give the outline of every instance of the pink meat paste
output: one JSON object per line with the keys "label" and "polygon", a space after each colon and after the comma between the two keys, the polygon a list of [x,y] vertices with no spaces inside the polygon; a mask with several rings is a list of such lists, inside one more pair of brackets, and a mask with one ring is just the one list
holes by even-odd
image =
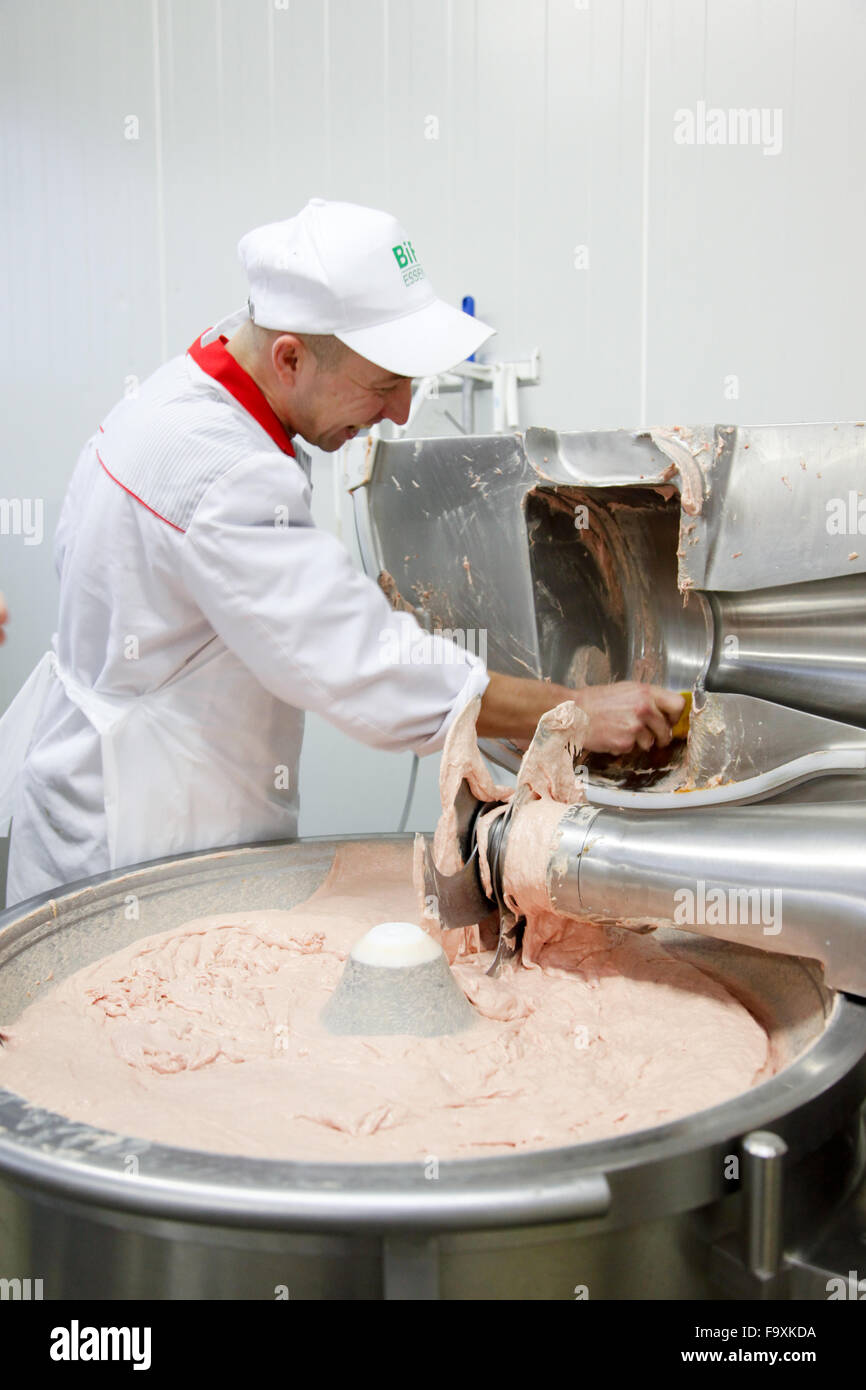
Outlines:
{"label": "pink meat paste", "polygon": [[[441,933],[456,978],[478,1014],[474,1028],[448,1038],[330,1036],[318,1018],[355,940],[384,919],[415,921],[441,934],[418,897],[418,859],[405,844],[347,843],[339,847],[327,880],[296,908],[203,917],[137,943],[80,971],[30,1005],[5,1033],[0,1055],[0,1084],[49,1109],[108,1130],[175,1145],[220,1152],[313,1161],[377,1161],[477,1156],[569,1145],[653,1126],[734,1097],[772,1072],[767,1033],[723,986],[639,932],[564,919],[553,911],[544,886],[546,864],[565,802],[581,799],[571,762],[586,717],[567,703],[545,716],[522,765],[505,869],[505,892],[527,918],[523,952],[497,979],[489,977],[492,937],[476,928]],[[442,814],[433,848],[440,868],[450,872],[460,864],[452,802],[463,776],[485,800],[512,794],[494,784],[474,742],[477,701],[456,720],[441,760]]]}

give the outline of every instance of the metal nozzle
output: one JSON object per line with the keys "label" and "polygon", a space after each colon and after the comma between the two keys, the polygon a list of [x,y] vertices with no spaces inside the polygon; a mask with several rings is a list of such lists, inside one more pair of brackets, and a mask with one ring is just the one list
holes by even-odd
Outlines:
{"label": "metal nozzle", "polygon": [[608,922],[663,921],[692,932],[777,953],[811,958],[824,963],[827,985],[866,996],[866,822],[862,803],[760,805],[648,812],[578,806],[564,809],[548,864],[547,886],[554,909],[567,915]]}
{"label": "metal nozzle", "polygon": [[[866,824],[863,805],[764,804],[637,812],[578,804],[565,807],[550,844],[546,880],[552,908],[567,916],[602,922],[662,921],[692,932],[780,954],[808,957],[823,963],[828,986],[866,996]],[[500,939],[491,974],[519,947],[521,922],[503,902],[503,871],[514,800],[491,827],[487,848],[493,897],[486,896],[480,882],[475,824],[483,806],[472,798],[474,812],[465,823],[466,867],[455,876],[441,876],[426,854],[429,891],[438,897],[440,924],[447,928],[483,921],[491,912],[499,911]]]}

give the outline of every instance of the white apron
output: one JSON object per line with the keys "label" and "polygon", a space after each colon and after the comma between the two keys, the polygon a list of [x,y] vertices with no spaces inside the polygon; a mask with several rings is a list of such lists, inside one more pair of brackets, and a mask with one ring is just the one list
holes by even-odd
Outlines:
{"label": "white apron", "polygon": [[[60,679],[71,702],[82,711],[101,738],[109,865],[113,869],[159,857],[249,841],[290,837],[297,833],[297,770],[304,723],[303,712],[273,697],[218,637],[214,637],[184,667],[155,691],[139,696],[106,695],[85,687],[61,667],[53,650],[45,654],[0,721],[0,833],[6,833],[14,807],[15,788],[52,678]],[[82,863],[81,878],[96,870]]]}

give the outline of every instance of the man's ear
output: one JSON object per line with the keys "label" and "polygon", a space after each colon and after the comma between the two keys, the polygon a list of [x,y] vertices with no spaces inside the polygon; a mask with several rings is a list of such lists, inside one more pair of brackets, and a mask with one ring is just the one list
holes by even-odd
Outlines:
{"label": "man's ear", "polygon": [[309,365],[310,352],[300,338],[293,334],[286,333],[276,338],[272,345],[272,363],[278,379],[285,385],[296,386],[298,378],[305,367]]}

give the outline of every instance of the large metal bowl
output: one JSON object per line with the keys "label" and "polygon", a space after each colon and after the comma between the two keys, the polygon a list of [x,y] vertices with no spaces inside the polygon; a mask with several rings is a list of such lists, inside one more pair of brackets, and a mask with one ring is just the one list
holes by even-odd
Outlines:
{"label": "large metal bowl", "polygon": [[[0,1279],[40,1279],[47,1298],[322,1297],[571,1297],[682,1298],[714,1295],[707,1244],[736,1229],[740,1200],[737,1162],[741,1137],[754,1130],[773,1130],[786,1141],[786,1244],[803,1250],[861,1175],[857,1113],[866,1093],[866,1005],[824,989],[817,966],[671,931],[666,944],[723,980],[767,1025],[782,1070],[738,1098],[668,1124],[613,1139],[533,1154],[440,1162],[320,1164],[263,1160],[180,1149],[102,1131],[38,1108],[0,1089]],[[340,840],[328,839],[232,848],[159,861],[74,884],[57,897],[45,895],[0,914],[0,1019],[9,1023],[33,998],[79,968],[136,940],[202,914],[298,904],[324,880]],[[411,836],[388,836],[404,843],[410,872]]]}

